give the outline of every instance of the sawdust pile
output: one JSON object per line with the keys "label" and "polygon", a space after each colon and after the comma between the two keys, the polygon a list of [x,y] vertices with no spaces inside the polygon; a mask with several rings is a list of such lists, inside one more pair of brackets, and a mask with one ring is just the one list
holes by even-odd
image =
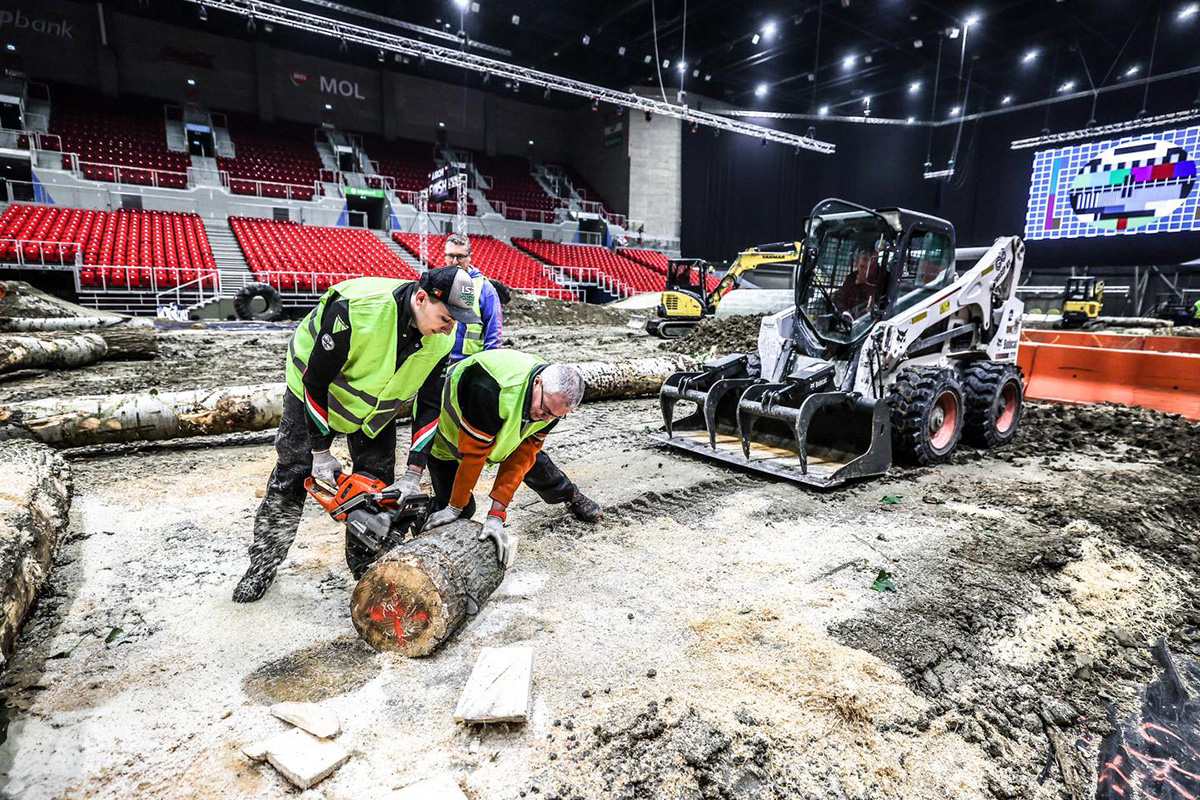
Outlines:
{"label": "sawdust pile", "polygon": [[762,315],[747,315],[721,318],[708,318],[703,320],[684,337],[665,343],[663,349],[705,358],[733,353],[756,353]]}
{"label": "sawdust pile", "polygon": [[911,691],[899,674],[872,655],[837,643],[798,617],[785,618],[770,608],[722,611],[690,623],[696,639],[687,656],[696,669],[686,689],[640,710],[612,713],[612,722],[595,726],[565,773],[557,771],[559,797],[576,797],[581,783],[586,795],[627,800],[646,797],[708,798],[869,798],[952,797],[961,800],[985,797],[987,767],[982,751],[931,718],[929,704]]}
{"label": "sawdust pile", "polygon": [[536,295],[518,294],[503,308],[504,322],[511,325],[569,325],[600,324],[623,325],[630,319],[628,312],[603,306],[580,302],[570,302],[541,297]]}

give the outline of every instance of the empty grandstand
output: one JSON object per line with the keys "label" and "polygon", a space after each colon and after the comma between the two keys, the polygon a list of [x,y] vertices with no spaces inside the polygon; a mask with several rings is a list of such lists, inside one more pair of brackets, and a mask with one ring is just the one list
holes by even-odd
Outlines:
{"label": "empty grandstand", "polygon": [[545,262],[560,268],[574,279],[587,282],[593,281],[620,297],[627,297],[637,293],[660,291],[663,287],[662,277],[651,269],[599,246],[555,243],[532,239],[514,238],[513,244]]}
{"label": "empty grandstand", "polygon": [[[566,300],[575,299],[575,293],[559,284],[552,269],[515,248],[490,236],[470,235],[471,249],[471,263],[488,277],[502,282],[511,288],[532,294]],[[429,259],[433,267],[445,266],[443,249],[445,236],[434,236],[429,239]],[[412,255],[419,258],[419,234],[394,232],[392,238]]]}

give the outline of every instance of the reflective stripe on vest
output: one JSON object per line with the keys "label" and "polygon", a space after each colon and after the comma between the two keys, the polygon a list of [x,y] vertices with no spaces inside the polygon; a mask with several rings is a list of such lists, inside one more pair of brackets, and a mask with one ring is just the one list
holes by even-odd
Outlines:
{"label": "reflective stripe on vest", "polygon": [[[484,351],[484,328],[482,324],[465,325],[464,338],[461,349],[464,357]],[[483,285],[488,279],[481,274],[472,278],[475,291],[475,298],[473,308],[474,313],[482,319],[481,304]]]}
{"label": "reflective stripe on vest", "polygon": [[495,437],[487,461],[500,464],[527,438],[551,425],[555,420],[526,422],[522,417],[528,402],[529,380],[531,373],[548,362],[539,357],[513,350],[498,349],[481,352],[457,363],[446,376],[437,431],[432,450],[432,456],[445,460],[462,460],[458,444],[460,430],[465,428],[458,391],[461,378],[467,368],[476,364],[483,368],[500,387],[498,410],[503,425]]}
{"label": "reflective stripe on vest", "polygon": [[317,306],[296,329],[288,348],[287,379],[289,388],[299,399],[304,397],[303,374],[319,332],[318,323],[329,300],[335,292],[348,302],[351,333],[350,352],[338,375],[331,381],[327,398],[328,423],[332,430],[343,433],[362,431],[372,438],[392,422],[403,403],[414,396],[426,379],[453,347],[454,337],[441,334],[422,337],[419,347],[396,367],[399,313],[394,292],[410,281],[382,278],[356,278],[336,285],[322,297]]}

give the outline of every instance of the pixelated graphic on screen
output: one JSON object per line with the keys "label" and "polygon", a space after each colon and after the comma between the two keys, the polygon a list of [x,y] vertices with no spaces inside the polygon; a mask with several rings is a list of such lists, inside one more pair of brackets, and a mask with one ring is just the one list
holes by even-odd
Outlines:
{"label": "pixelated graphic on screen", "polygon": [[1200,230],[1200,192],[1196,188],[1196,159],[1200,144],[1200,126],[1185,129],[1133,136],[1039,152],[1034,157],[1025,231],[1025,239],[1049,239]]}

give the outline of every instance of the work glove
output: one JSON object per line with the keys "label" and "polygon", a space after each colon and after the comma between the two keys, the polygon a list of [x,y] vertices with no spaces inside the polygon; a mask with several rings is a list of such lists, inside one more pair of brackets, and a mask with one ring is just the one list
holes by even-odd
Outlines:
{"label": "work glove", "polygon": [[510,541],[504,526],[504,522],[500,517],[489,514],[486,518],[481,531],[477,537],[479,541],[490,539],[496,543],[498,559],[506,568],[511,568],[515,553],[510,549]]}
{"label": "work glove", "polygon": [[421,531],[427,531],[450,524],[457,520],[461,516],[463,509],[449,506],[430,515]]}
{"label": "work glove", "polygon": [[406,471],[404,475],[397,481],[386,487],[385,492],[392,493],[397,493],[397,502],[402,505],[407,498],[420,494],[422,494],[420,487],[420,473],[412,471]]}
{"label": "work glove", "polygon": [[318,482],[332,486],[336,486],[336,479],[343,471],[340,461],[327,450],[313,450],[312,455],[313,459],[311,471],[311,476]]}

